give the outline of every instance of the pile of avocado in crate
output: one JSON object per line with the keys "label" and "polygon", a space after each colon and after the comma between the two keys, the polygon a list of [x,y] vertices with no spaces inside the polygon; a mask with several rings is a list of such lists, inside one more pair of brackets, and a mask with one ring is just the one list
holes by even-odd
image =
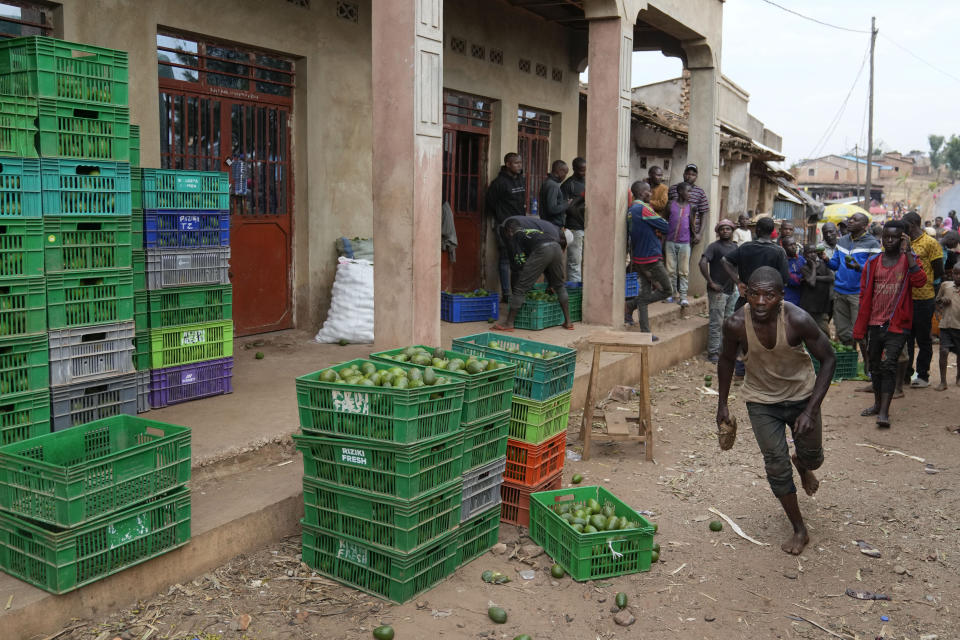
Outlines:
{"label": "pile of avocado in crate", "polygon": [[460,522],[459,565],[466,564],[486,551],[497,542],[500,519],[501,488],[506,462],[507,439],[516,365],[489,358],[484,358],[452,350],[435,349],[419,345],[372,354],[372,360],[403,363],[424,371],[439,372],[464,382],[464,397],[460,423],[464,438],[462,470],[463,494]]}
{"label": "pile of avocado in crate", "polygon": [[188,484],[191,471],[190,429],[121,414],[0,447],[0,570],[54,594],[66,593],[182,546],[190,540],[191,500]]}
{"label": "pile of avocado in crate", "polygon": [[461,515],[464,434],[460,423],[465,384],[461,378],[439,371],[418,368],[405,363],[361,359],[343,363],[297,378],[296,385],[301,432],[293,436],[304,461],[303,561],[317,573],[401,604],[438,583],[457,569],[459,558],[459,526]]}
{"label": "pile of avocado in crate", "polygon": [[516,365],[516,371],[511,405],[502,489],[501,521],[524,526],[529,525],[530,493],[559,487],[565,458],[566,440],[576,356],[575,350],[500,334],[484,333],[454,339],[453,350],[482,358],[488,358]]}
{"label": "pile of avocado in crate", "polygon": [[[858,367],[858,355],[856,346],[846,345],[836,341],[831,341],[831,345],[835,353],[836,361],[834,372],[832,379],[833,382],[839,382],[843,380],[849,380],[857,378],[859,374]],[[810,357],[816,373],[819,373],[820,367],[820,363],[816,358],[811,355]]]}
{"label": "pile of avocado in crate", "polygon": [[[134,327],[130,177],[130,137],[127,54],[121,51],[35,36],[0,41],[0,112],[6,115],[0,126],[0,152],[2,167],[0,216],[19,219],[2,226],[0,234],[25,240],[23,260],[31,278],[41,278],[27,288],[0,286],[1,295],[28,299],[31,306],[30,332],[44,331],[45,376],[49,385],[47,418],[55,431],[102,418],[136,411],[136,378],[132,362]],[[25,371],[35,375],[34,362]],[[0,320],[0,334],[6,325]]]}

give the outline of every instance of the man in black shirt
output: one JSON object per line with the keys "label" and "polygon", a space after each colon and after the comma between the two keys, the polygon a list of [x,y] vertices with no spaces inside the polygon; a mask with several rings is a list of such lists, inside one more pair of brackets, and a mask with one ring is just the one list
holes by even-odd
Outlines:
{"label": "man in black shirt", "polygon": [[571,162],[572,174],[561,186],[561,192],[564,198],[570,203],[566,211],[565,228],[572,232],[573,238],[567,248],[567,281],[574,282],[582,282],[582,274],[581,270],[583,246],[585,223],[584,219],[585,203],[584,199],[586,162],[582,157],[577,157]]}
{"label": "man in black shirt", "polygon": [[551,223],[535,217],[517,216],[507,219],[501,227],[500,232],[510,258],[512,269],[512,289],[507,320],[492,326],[494,330],[513,331],[516,317],[525,300],[527,292],[531,290],[541,275],[545,275],[549,286],[556,294],[564,316],[563,328],[573,329],[569,314],[568,297],[564,279],[564,261],[563,250],[566,246],[566,239],[560,229]]}
{"label": "man in black shirt", "polygon": [[829,315],[831,308],[831,297],[835,275],[818,253],[815,245],[808,244],[804,246],[804,257],[806,262],[802,268],[803,279],[801,284],[800,307],[813,317],[820,329],[829,337]]}
{"label": "man in black shirt", "polygon": [[719,239],[707,246],[699,262],[700,271],[707,282],[709,310],[709,333],[707,349],[709,362],[717,363],[719,359],[723,323],[726,318],[733,314],[738,296],[733,280],[723,267],[721,262],[724,256],[728,255],[738,248],[732,240],[734,225],[732,221],[724,219],[717,223],[715,230]]}
{"label": "man in black shirt", "polygon": [[494,224],[498,242],[499,264],[498,264],[502,301],[507,302],[510,290],[510,266],[509,257],[498,230],[505,220],[512,216],[524,216],[526,212],[526,192],[525,181],[522,171],[522,160],[519,154],[511,152],[506,154],[499,174],[490,184],[487,190],[485,200],[485,208],[488,216]]}
{"label": "man in black shirt", "polygon": [[566,211],[569,201],[562,195],[561,186],[568,172],[567,164],[562,160],[555,160],[552,164],[550,172],[540,187],[539,196],[539,217],[554,224],[559,228],[564,228]]}
{"label": "man in black shirt", "polygon": [[766,217],[760,219],[756,225],[756,240],[742,244],[734,251],[722,258],[722,264],[739,289],[740,296],[736,304],[737,310],[746,303],[746,283],[753,272],[761,266],[768,266],[778,270],[781,274],[784,282],[789,281],[789,269],[786,253],[771,237],[775,225],[773,219]]}

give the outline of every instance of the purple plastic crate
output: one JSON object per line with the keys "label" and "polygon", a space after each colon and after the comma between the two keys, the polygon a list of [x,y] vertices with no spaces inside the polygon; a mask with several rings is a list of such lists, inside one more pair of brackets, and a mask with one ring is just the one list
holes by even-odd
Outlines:
{"label": "purple plastic crate", "polygon": [[150,408],[155,409],[201,398],[224,394],[232,392],[232,377],[233,357],[151,370],[150,397]]}
{"label": "purple plastic crate", "polygon": [[485,321],[489,319],[499,319],[499,294],[494,294],[483,297],[475,297],[469,298],[458,295],[441,292],[441,320],[455,323]]}
{"label": "purple plastic crate", "polygon": [[229,226],[229,211],[150,210],[144,211],[144,247],[149,248],[209,248],[226,247],[230,245]]}

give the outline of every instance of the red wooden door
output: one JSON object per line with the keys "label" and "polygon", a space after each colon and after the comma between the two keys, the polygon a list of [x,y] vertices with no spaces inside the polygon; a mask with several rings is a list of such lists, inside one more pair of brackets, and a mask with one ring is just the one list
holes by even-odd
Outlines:
{"label": "red wooden door", "polygon": [[269,54],[179,36],[157,35],[160,84],[161,165],[165,168],[227,171],[230,175],[231,251],[235,336],[292,328],[291,266],[292,262],[292,171],[289,124],[292,114],[293,63]]}
{"label": "red wooden door", "polygon": [[518,111],[518,152],[521,156],[526,185],[526,205],[528,214],[532,214],[532,200],[539,197],[539,188],[545,179],[550,167],[549,149],[550,145],[551,115],[547,113],[525,107],[521,107]]}

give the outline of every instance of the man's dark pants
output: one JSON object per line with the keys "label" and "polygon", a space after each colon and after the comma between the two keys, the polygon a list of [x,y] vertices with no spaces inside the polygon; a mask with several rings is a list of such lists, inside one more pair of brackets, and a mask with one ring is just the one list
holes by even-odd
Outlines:
{"label": "man's dark pants", "polygon": [[[907,343],[909,361],[917,373],[918,377],[929,382],[929,370],[933,354],[931,333],[932,329],[932,320],[935,308],[935,300],[931,298],[926,300],[913,300],[913,324],[909,339]],[[914,363],[915,343],[916,345],[916,360]]]}
{"label": "man's dark pants", "polygon": [[544,275],[549,286],[554,292],[560,302],[566,301],[568,297],[564,279],[565,265],[564,255],[560,245],[554,242],[549,242],[537,246],[527,258],[521,270],[514,274],[510,305],[511,310],[519,310],[522,306],[526,296],[540,277]]}
{"label": "man's dark pants", "polygon": [[888,394],[893,394],[896,386],[896,375],[898,358],[909,336],[909,332],[899,333],[890,332],[885,327],[873,325],[868,328],[868,344],[867,348],[872,385],[875,393]]}
{"label": "man's dark pants", "polygon": [[[638,273],[639,292],[629,306],[638,310],[638,325],[641,331],[650,332],[648,305],[652,303],[665,299],[671,295],[671,289],[670,278],[666,270],[664,263],[661,259],[654,263],[648,264],[632,264],[631,266],[634,272]],[[659,286],[658,290],[653,289],[651,282],[656,282]]]}
{"label": "man's dark pants", "polygon": [[796,492],[793,476],[793,469],[786,437],[786,426],[790,427],[799,464],[804,468],[812,471],[819,468],[824,460],[822,444],[822,423],[819,410],[813,418],[814,422],[813,428],[801,435],[794,431],[795,421],[806,408],[809,400],[801,400],[766,404],[751,402],[746,403],[751,425],[763,456],[768,482],[774,495],[779,498]]}
{"label": "man's dark pants", "polygon": [[511,268],[509,252],[505,244],[502,240],[498,240],[498,268],[500,284],[501,296],[505,298],[510,295],[511,289]]}

